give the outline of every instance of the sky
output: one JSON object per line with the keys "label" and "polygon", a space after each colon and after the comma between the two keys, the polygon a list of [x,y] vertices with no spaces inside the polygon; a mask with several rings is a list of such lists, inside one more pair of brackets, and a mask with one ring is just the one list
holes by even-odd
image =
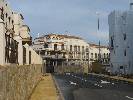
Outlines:
{"label": "sky", "polygon": [[[107,45],[108,43],[109,32],[108,21],[108,16],[111,11],[116,10],[120,10],[124,11],[129,9],[129,1],[131,0],[8,0],[9,3],[13,10],[20,13],[25,17],[24,22],[29,26],[31,30],[31,34],[33,38],[37,37],[39,32],[40,34],[41,35],[51,33],[65,34],[70,35],[75,35],[81,37],[87,41],[88,42],[94,43],[98,43],[100,39],[101,43],[102,44]],[[98,15],[95,13],[99,12],[100,25],[100,29],[98,32],[97,29],[98,25],[97,24]]]}

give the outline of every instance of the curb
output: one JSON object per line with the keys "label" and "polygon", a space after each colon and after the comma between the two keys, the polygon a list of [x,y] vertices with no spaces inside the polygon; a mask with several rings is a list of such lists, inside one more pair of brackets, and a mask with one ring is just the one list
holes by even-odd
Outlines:
{"label": "curb", "polygon": [[52,76],[52,77],[54,81],[54,82],[59,94],[59,96],[58,100],[65,100],[63,95],[60,89],[58,84],[53,75]]}
{"label": "curb", "polygon": [[[128,79],[127,79],[120,77],[116,77],[105,75],[96,74],[92,73],[89,73],[89,75],[92,75],[99,76],[112,79],[116,80],[125,81],[131,83],[133,83],[133,81],[131,81]],[[132,78],[132,80],[133,80],[133,79]]]}

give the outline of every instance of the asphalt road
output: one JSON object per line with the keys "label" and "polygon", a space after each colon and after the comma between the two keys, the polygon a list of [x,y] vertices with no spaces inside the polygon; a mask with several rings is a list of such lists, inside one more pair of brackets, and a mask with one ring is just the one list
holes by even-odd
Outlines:
{"label": "asphalt road", "polygon": [[57,82],[60,89],[65,100],[133,100],[133,84],[131,83],[126,82],[122,81],[113,80],[98,76],[88,75],[76,74],[68,73],[64,74],[66,75],[54,75],[54,77],[56,81]]}

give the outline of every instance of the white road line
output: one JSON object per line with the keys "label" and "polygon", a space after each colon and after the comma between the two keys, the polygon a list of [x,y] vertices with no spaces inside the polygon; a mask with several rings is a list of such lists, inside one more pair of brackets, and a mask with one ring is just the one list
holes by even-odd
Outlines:
{"label": "white road line", "polygon": [[97,86],[97,84],[93,84],[96,86]]}
{"label": "white road line", "polygon": [[101,86],[100,86],[101,88],[103,87]]}
{"label": "white road line", "polygon": [[102,80],[101,79],[101,84],[109,84],[110,82]]}
{"label": "white road line", "polygon": [[133,98],[128,96],[124,96],[127,98],[133,100]]}
{"label": "white road line", "polygon": [[76,85],[78,84],[71,81],[69,81],[71,85]]}
{"label": "white road line", "polygon": [[114,85],[114,83],[111,84]]}

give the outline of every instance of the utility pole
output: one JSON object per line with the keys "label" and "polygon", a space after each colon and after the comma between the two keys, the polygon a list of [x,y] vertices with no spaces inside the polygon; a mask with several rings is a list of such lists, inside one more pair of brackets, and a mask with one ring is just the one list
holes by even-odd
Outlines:
{"label": "utility pole", "polygon": [[101,54],[100,50],[102,50],[100,48],[101,44],[99,40],[99,57],[98,55],[99,59],[98,57],[99,62],[101,62]]}
{"label": "utility pole", "polygon": [[[99,17],[100,13],[98,12],[96,12],[97,18],[97,34],[99,34],[100,26],[100,18]],[[99,52],[98,61],[101,62],[101,55],[100,48],[101,44],[99,39],[99,47],[98,45],[99,49]]]}

